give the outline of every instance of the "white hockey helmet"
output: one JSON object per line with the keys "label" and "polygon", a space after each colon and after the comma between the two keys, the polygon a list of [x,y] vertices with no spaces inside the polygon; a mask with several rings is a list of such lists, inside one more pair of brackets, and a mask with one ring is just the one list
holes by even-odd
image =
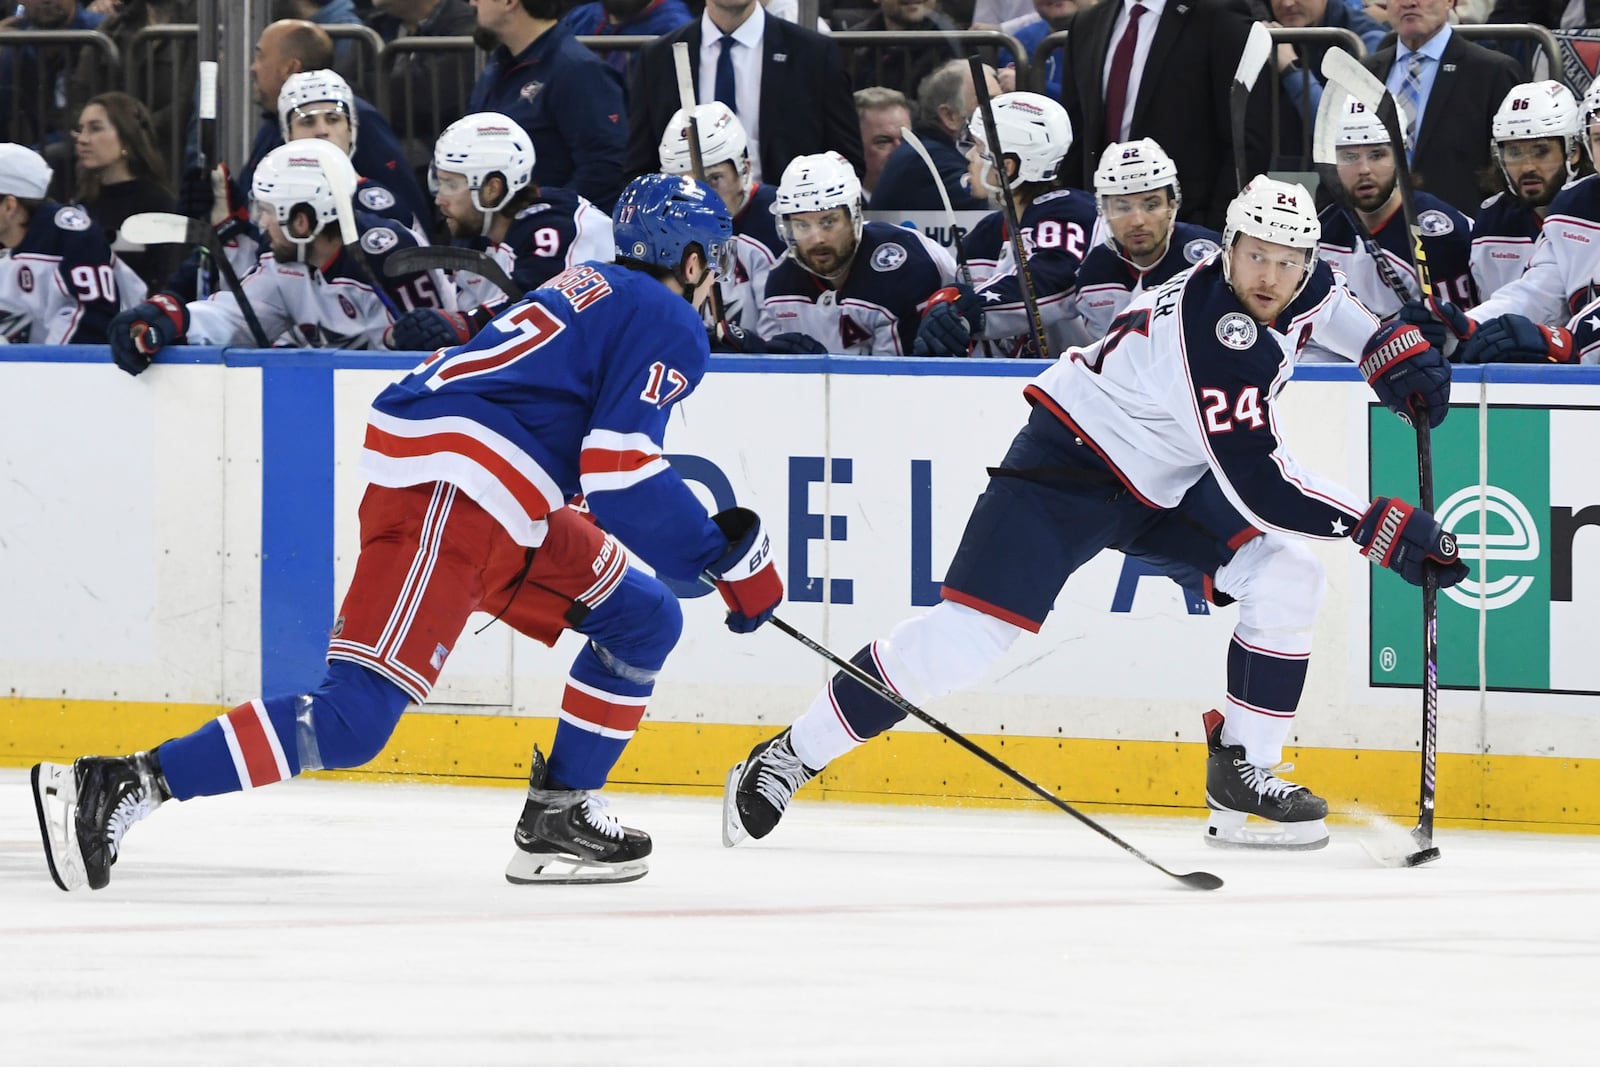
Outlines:
{"label": "white hockey helmet", "polygon": [[[256,168],[252,181],[252,199],[258,212],[270,212],[287,238],[297,244],[299,259],[304,261],[308,245],[326,226],[338,222],[340,190],[354,190],[357,179],[349,160],[333,145],[318,139],[286,143],[271,150]],[[290,223],[291,217],[302,207],[311,213],[314,223],[308,235],[296,236]]]}
{"label": "white hockey helmet", "polygon": [[[1345,102],[1336,128],[1335,147],[1361,145],[1390,145],[1387,129],[1377,115],[1354,97],[1348,97]],[[1406,134],[1407,118],[1402,110],[1400,117],[1402,143],[1409,148],[1409,140]]]}
{"label": "white hockey helmet", "polygon": [[[861,183],[851,164],[839,152],[829,151],[824,153],[796,156],[785,168],[771,209],[775,217],[778,231],[793,252],[796,244],[787,220],[790,215],[844,208],[850,216],[855,241],[859,243],[864,222]],[[805,267],[805,261],[797,254],[795,260]]]}
{"label": "white hockey helmet", "polygon": [[[991,111],[1000,145],[999,157],[1014,156],[1018,159],[1018,174],[1009,184],[1013,189],[1026,182],[1047,182],[1056,179],[1059,166],[1073,143],[1071,123],[1063,107],[1047,96],[1025,91],[1002,93],[993,98]],[[978,146],[986,165],[983,176],[984,185],[997,194],[1001,187],[990,180],[996,155],[988,144],[983,114],[978,110],[969,121],[969,134]]]}
{"label": "white hockey helmet", "polygon": [[[1578,140],[1580,129],[1579,105],[1569,88],[1558,81],[1544,80],[1518,84],[1504,98],[1492,118],[1491,129],[1495,159],[1505,174],[1505,165],[1501,157],[1502,144],[1507,141],[1560,138],[1563,145],[1563,158],[1570,161]],[[1569,161],[1567,173],[1569,179],[1574,175]],[[1510,175],[1506,174],[1508,185],[1512,182]]]}
{"label": "white hockey helmet", "polygon": [[[697,105],[693,113],[697,131],[702,164],[706,169],[725,162],[733,164],[740,177],[742,193],[748,198],[754,181],[748,151],[748,135],[740,120],[727,105],[719,101]],[[658,153],[662,172],[671,175],[691,174],[693,167],[689,142],[689,115],[680,108],[669,121],[658,146]]]}
{"label": "white hockey helmet", "polygon": [[1592,163],[1594,155],[1590,140],[1590,129],[1600,108],[1600,78],[1595,78],[1589,85],[1579,105],[1580,121],[1580,132],[1585,148],[1590,154]]}
{"label": "white hockey helmet", "polygon": [[1233,246],[1240,236],[1250,236],[1263,241],[1303,250],[1306,268],[1296,295],[1303,289],[1311,274],[1321,229],[1312,194],[1302,185],[1275,180],[1264,175],[1256,175],[1240,192],[1227,207],[1223,237],[1223,264],[1225,277],[1231,284],[1231,259]]}
{"label": "white hockey helmet", "polygon": [[289,76],[280,90],[278,101],[281,134],[285,142],[290,140],[290,124],[296,112],[317,103],[331,103],[344,113],[348,120],[351,130],[350,155],[354,153],[357,141],[359,121],[353,92],[343,77],[330,68],[298,72]]}
{"label": "white hockey helmet", "polygon": [[[473,207],[484,213],[486,229],[491,216],[504,208],[517,193],[531,183],[536,157],[532,140],[521,125],[501,112],[478,112],[452,122],[437,139],[428,176],[429,192],[438,193],[438,172],[459,173],[466,177]],[[480,201],[480,192],[485,181],[493,174],[501,175],[507,190],[498,203],[489,206]]]}
{"label": "white hockey helmet", "polygon": [[1110,144],[1103,153],[1094,175],[1094,190],[1097,197],[1127,195],[1171,187],[1177,200],[1181,198],[1176,164],[1154,139],[1144,138],[1139,140]]}

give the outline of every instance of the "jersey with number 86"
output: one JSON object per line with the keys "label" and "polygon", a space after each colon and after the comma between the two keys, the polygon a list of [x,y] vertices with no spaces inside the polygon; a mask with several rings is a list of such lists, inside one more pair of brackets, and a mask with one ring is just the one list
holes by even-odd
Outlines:
{"label": "jersey with number 86", "polygon": [[1315,329],[1323,331],[1322,345],[1343,352],[1356,351],[1377,323],[1321,263],[1304,290],[1270,328],[1254,321],[1224,279],[1219,255],[1134,300],[1113,322],[1105,339],[1070,352],[1027,387],[1030,399],[1045,405],[1102,455],[1137,497],[1155,507],[1172,508],[1209,469],[1233,504],[1258,528],[1330,539],[1346,536],[1366,510],[1366,502],[1344,487],[1301,469],[1278,434],[1273,404]]}

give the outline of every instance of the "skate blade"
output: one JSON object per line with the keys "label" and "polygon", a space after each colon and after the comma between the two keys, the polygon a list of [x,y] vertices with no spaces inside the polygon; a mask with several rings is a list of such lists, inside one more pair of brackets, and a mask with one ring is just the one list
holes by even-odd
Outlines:
{"label": "skate blade", "polygon": [[1311,851],[1327,847],[1329,836],[1323,819],[1294,823],[1276,823],[1260,819],[1252,826],[1246,813],[1212,809],[1205,837],[1207,845],[1225,849],[1279,851]]}
{"label": "skate blade", "polygon": [[725,847],[733,847],[750,838],[740,818],[737,805],[737,787],[747,761],[741,761],[732,768],[726,779],[723,810],[722,842]]}
{"label": "skate blade", "polygon": [[615,863],[598,862],[557,853],[528,853],[516,848],[505,872],[506,881],[516,885],[539,884],[559,885],[621,883],[635,881],[648,874],[648,861],[643,858]]}
{"label": "skate blade", "polygon": [[50,875],[57,886],[65,892],[82,888],[88,883],[79,840],[75,829],[76,781],[73,766],[41,762],[32,768],[31,780],[42,841]]}

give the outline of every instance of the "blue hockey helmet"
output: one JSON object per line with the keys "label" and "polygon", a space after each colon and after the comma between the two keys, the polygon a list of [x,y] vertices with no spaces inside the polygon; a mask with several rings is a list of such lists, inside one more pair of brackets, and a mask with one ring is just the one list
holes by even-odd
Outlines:
{"label": "blue hockey helmet", "polygon": [[711,187],[686,175],[671,176],[660,173],[643,175],[630,182],[617,201],[612,215],[616,256],[678,270],[690,245],[699,244],[709,265],[716,266],[732,236],[732,220],[720,197]]}

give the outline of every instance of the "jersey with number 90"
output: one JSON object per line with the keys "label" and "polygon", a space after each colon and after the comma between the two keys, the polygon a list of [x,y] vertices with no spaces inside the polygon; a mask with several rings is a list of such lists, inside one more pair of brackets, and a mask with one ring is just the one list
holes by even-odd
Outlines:
{"label": "jersey with number 90", "polygon": [[567,269],[502,312],[465,345],[440,350],[373,401],[361,470],[376,485],[403,487],[439,481],[454,484],[492,515],[517,543],[536,548],[544,539],[545,516],[581,492],[604,528],[667,577],[690,581],[726,550],[727,540],[661,453],[670,410],[699,384],[710,358],[705,329],[691,305],[653,277],[616,264],[589,262]]}
{"label": "jersey with number 90", "polygon": [[1209,469],[1231,501],[1257,528],[1326,539],[1347,535],[1366,510],[1365,502],[1346,488],[1301,469],[1278,434],[1273,406],[1313,328],[1324,323],[1347,337],[1337,347],[1359,346],[1376,323],[1321,263],[1304,290],[1270,328],[1251,318],[1224,279],[1220,255],[1138,297],[1116,318],[1104,340],[1070,351],[1026,388],[1030,399],[1045,406],[1104,457],[1135,497],[1154,507],[1172,508]]}
{"label": "jersey with number 90", "polygon": [[0,250],[0,342],[56,345],[70,343],[104,343],[109,320],[120,310],[144,299],[145,285],[130,268],[115,257],[100,227],[79,206],[66,206],[47,200],[34,212],[22,241],[10,251]]}

